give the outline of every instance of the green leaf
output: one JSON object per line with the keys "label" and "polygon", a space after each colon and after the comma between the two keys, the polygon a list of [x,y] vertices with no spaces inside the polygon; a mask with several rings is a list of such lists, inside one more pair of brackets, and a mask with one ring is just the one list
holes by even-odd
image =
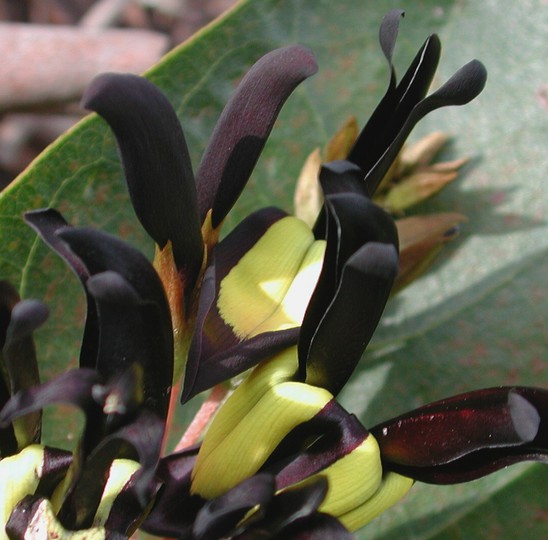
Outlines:
{"label": "green leaf", "polygon": [[[446,159],[469,154],[473,159],[464,176],[420,211],[457,211],[470,217],[460,240],[445,251],[442,263],[392,301],[373,346],[343,395],[344,404],[371,425],[429,401],[474,388],[516,383],[548,386],[548,372],[544,355],[548,237],[545,219],[547,204],[545,174],[547,163],[545,26],[541,17],[543,1],[533,0],[526,9],[520,2],[401,1],[356,2],[352,0],[248,0],[161,61],[148,75],[169,95],[183,124],[195,167],[215,121],[237,81],[258,57],[275,47],[301,42],[316,53],[321,72],[298,89],[284,108],[248,189],[227,224],[227,229],[252,210],[273,203],[290,210],[294,183],[304,159],[317,146],[322,146],[349,115],[355,114],[363,124],[386,87],[388,72],[377,42],[378,25],[384,13],[395,6],[406,10],[394,60],[400,75],[428,33],[438,32],[445,49],[434,85],[438,86],[470,58],[478,57],[488,67],[489,79],[484,93],[468,107],[439,110],[422,122],[415,136],[442,128],[455,137]],[[43,299],[52,310],[51,319],[37,335],[42,378],[46,379],[76,363],[82,323],[83,296],[75,279],[20,220],[23,210],[55,205],[72,224],[94,226],[120,235],[150,254],[151,249],[128,203],[113,139],[100,119],[90,118],[55,144],[0,196],[0,276],[18,287],[22,297]],[[547,478],[545,466],[514,467],[477,482],[461,486],[415,486],[404,502],[365,528],[357,538],[424,539],[494,537],[501,539],[545,537],[547,525],[540,482]],[[67,445],[74,432],[64,416],[52,416],[46,435],[48,443]]]}

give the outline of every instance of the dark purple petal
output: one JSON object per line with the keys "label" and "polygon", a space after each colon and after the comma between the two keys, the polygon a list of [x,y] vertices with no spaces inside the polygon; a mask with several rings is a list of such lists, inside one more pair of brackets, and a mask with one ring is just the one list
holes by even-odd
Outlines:
{"label": "dark purple petal", "polygon": [[395,70],[391,61],[401,18],[403,11],[393,10],[385,18],[381,26],[379,38],[381,47],[390,67],[390,81],[386,93],[360,134],[348,158],[362,169],[365,176],[365,183],[368,193],[372,195],[393,162],[416,123],[429,112],[443,106],[464,104],[475,98],[483,89],[486,78],[486,71],[482,64],[475,60],[463,67],[441,88],[429,97],[425,98],[439,61],[441,45],[437,35],[430,36],[419,51],[399,84],[396,84]]}
{"label": "dark purple petal", "polygon": [[100,114],[109,124],[116,136],[124,168],[129,191],[137,216],[148,233],[162,249],[171,240],[176,266],[187,277],[187,285],[192,286],[202,264],[203,245],[198,214],[196,190],[187,145],[175,111],[163,93],[149,81],[135,75],[107,73],[99,76],[89,85],[82,100],[83,106]]}
{"label": "dark purple petal", "polygon": [[317,71],[317,65],[311,52],[302,46],[291,46],[270,52],[261,58],[250,70],[242,80],[221,114],[205,152],[196,177],[201,222],[203,222],[209,210],[213,209],[212,220],[214,229],[220,224],[244,188],[258,159],[279,112],[283,104],[298,84]]}
{"label": "dark purple petal", "polygon": [[353,535],[339,520],[332,516],[327,514],[317,512],[298,521],[285,529],[277,536],[272,540],[350,540],[355,539]]}
{"label": "dark purple petal", "polygon": [[[115,497],[109,513],[104,525],[107,530],[120,531],[125,531],[125,538],[131,537],[142,522],[143,512],[142,506],[136,488],[139,482],[138,472],[135,472],[129,479],[123,487],[119,494]],[[151,488],[152,493],[155,488]]]}
{"label": "dark purple petal", "polygon": [[375,330],[382,315],[398,270],[398,256],[394,245],[371,242],[359,249],[347,262],[336,294],[317,327],[308,350],[308,358],[306,362],[306,383],[326,388],[336,395],[342,389],[357,365]]}
{"label": "dark purple petal", "polygon": [[[11,320],[11,312],[13,308],[19,300],[19,296],[16,290],[6,281],[0,280],[0,352],[4,346],[6,334]],[[0,457],[4,457],[12,455],[18,452],[18,445],[12,423],[8,425],[0,429]],[[0,408],[2,408],[11,396],[9,380],[6,377],[6,373],[3,368],[0,372]],[[0,354],[0,360],[3,366],[4,361]]]}
{"label": "dark purple petal", "polygon": [[84,411],[97,405],[92,397],[92,390],[93,386],[102,382],[100,376],[96,371],[82,368],[69,371],[43,384],[20,391],[10,399],[0,413],[0,426],[4,426],[14,419],[35,411],[40,410],[49,405],[62,403],[76,406]]}
{"label": "dark purple petal", "polygon": [[[357,364],[378,323],[391,289],[397,270],[397,251],[398,239],[395,225],[391,217],[366,197],[355,192],[327,195],[325,204],[327,245],[322,271],[304,317],[299,340],[299,376],[308,383],[325,387],[335,394],[340,391]],[[328,173],[330,180],[336,172],[327,164],[320,173],[320,180]]]}
{"label": "dark purple petal", "polygon": [[[89,272],[81,260],[67,246],[56,233],[61,230],[70,226],[59,212],[54,209],[49,208],[36,210],[25,213],[25,220],[40,236],[45,243],[63,259],[74,272],[84,287],[89,277]],[[80,352],[79,366],[83,368],[94,368],[96,364],[97,351],[99,332],[95,303],[86,290],[87,312],[84,332]]]}
{"label": "dark purple petal", "polygon": [[379,29],[379,42],[384,55],[388,62],[392,73],[392,79],[394,79],[393,85],[395,85],[395,78],[394,69],[392,63],[392,58],[399,29],[399,24],[401,19],[405,14],[404,10],[394,9],[389,12],[384,16]]}
{"label": "dark purple petal", "polygon": [[157,476],[163,485],[156,497],[154,505],[141,527],[146,532],[159,536],[183,538],[191,534],[193,522],[196,515],[205,502],[203,498],[190,494],[191,475],[196,459],[199,447],[193,447],[183,451],[167,456],[161,460],[157,470]]}
{"label": "dark purple petal", "polygon": [[[385,95],[363,129],[349,155],[348,159],[358,165],[367,174],[383,154],[401,128],[412,108],[425,97],[432,80],[438,64],[441,50],[439,38],[435,35],[429,37],[418,52],[400,83],[396,86],[396,78],[392,60],[392,56],[399,27],[399,21],[404,12],[393,10],[384,18],[380,31],[380,43],[390,68],[390,83]],[[368,185],[369,193],[373,193],[376,186]]]}
{"label": "dark purple petal", "polygon": [[23,390],[14,395],[6,404],[0,414],[0,427],[4,427],[15,419],[40,410],[47,406],[57,404],[66,404],[75,406],[82,410],[86,416],[86,425],[81,450],[84,455],[95,446],[102,436],[102,418],[103,414],[101,409],[92,396],[92,389],[103,381],[95,370],[83,368],[69,371],[52,380],[37,386]]}
{"label": "dark purple petal", "polygon": [[327,480],[321,476],[297,486],[292,487],[279,493],[268,503],[261,516],[252,516],[249,524],[243,533],[235,537],[238,540],[250,540],[256,538],[283,538],[278,536],[283,532],[284,538],[293,538],[289,531],[293,531],[294,527],[300,531],[304,520],[317,514],[316,510],[324,499],[328,488]]}
{"label": "dark purple petal", "polygon": [[[49,313],[47,307],[42,303],[36,300],[23,300],[15,304],[11,312],[11,318],[5,336],[5,342],[0,354],[0,363],[4,372],[8,377],[9,387],[11,396],[22,390],[30,388],[40,383],[38,367],[32,333],[44,323]],[[18,434],[19,448],[34,443],[40,442],[41,426],[41,411],[37,411],[17,420],[15,429]]]}
{"label": "dark purple petal", "polygon": [[89,276],[87,269],[80,259],[75,255],[59,237],[56,233],[61,230],[71,226],[58,211],[52,208],[47,208],[30,211],[25,213],[24,218],[27,224],[31,226],[40,236],[46,244],[50,247],[61,257],[66,261],[82,282],[85,282]]}
{"label": "dark purple petal", "polygon": [[[6,404],[12,395],[23,389],[29,388],[39,383],[39,374],[32,334],[47,318],[48,314],[47,308],[42,303],[35,300],[20,300],[17,291],[6,281],[0,281],[0,409]],[[19,440],[15,437],[14,426],[10,423],[0,430],[0,456],[4,457],[16,453],[20,447],[40,441],[41,421],[41,413],[37,411],[16,421]]]}
{"label": "dark purple petal", "polygon": [[327,162],[321,169],[320,180],[322,191],[325,197],[339,193],[355,193],[368,196],[363,183],[363,174],[361,169],[355,164],[346,160]]}
{"label": "dark purple petal", "polygon": [[[349,194],[354,193],[362,197],[368,197],[367,191],[363,182],[363,172],[358,166],[351,162],[342,160],[327,163],[321,168],[320,177],[321,186],[324,197],[328,197],[337,194]],[[324,209],[319,214],[314,225],[313,231],[316,239],[327,239],[327,222],[329,215]]]}
{"label": "dark purple petal", "polygon": [[219,296],[221,282],[238,262],[266,232],[271,225],[287,215],[280,210],[269,207],[250,215],[237,226],[214,250],[211,265],[206,271],[203,279],[194,335],[192,340],[187,364],[182,399],[183,403],[200,392],[234,376],[257,364],[260,360],[296,343],[298,335],[298,328],[275,332],[266,332],[249,339],[242,339],[235,335],[229,321],[224,321],[219,312],[216,302]]}
{"label": "dark purple petal", "polygon": [[466,104],[475,98],[483,90],[487,77],[486,68],[478,60],[472,60],[456,72],[445,84],[432,94],[416,104],[409,113],[400,129],[386,145],[386,150],[372,168],[366,172],[365,181],[369,192],[373,193],[395,159],[415,125],[427,114],[441,107]]}
{"label": "dark purple petal", "polygon": [[453,483],[467,481],[484,476],[506,466],[523,461],[548,461],[548,390],[520,387],[499,387],[472,392],[430,404],[377,426],[371,430],[378,440],[385,467],[418,480],[434,483]]}
{"label": "dark purple petal", "polygon": [[194,540],[205,540],[211,538],[227,537],[245,515],[257,505],[262,507],[268,504],[274,495],[275,480],[271,475],[259,473],[242,482],[224,494],[206,503],[197,514],[193,527]]}
{"label": "dark purple petal", "polygon": [[51,497],[55,489],[66,473],[73,460],[73,456],[72,452],[55,448],[44,447],[43,461],[42,465],[41,476],[36,492],[37,494]]}
{"label": "dark purple petal", "polygon": [[130,366],[137,364],[142,370],[141,384],[137,386],[143,394],[141,400],[145,406],[163,418],[167,415],[172,373],[170,367],[172,360],[170,356],[169,341],[158,341],[158,333],[161,337],[162,329],[158,324],[162,316],[157,304],[141,298],[135,289],[118,272],[106,271],[94,275],[87,281],[87,288],[96,301],[100,331],[100,340],[97,358],[97,370],[107,379],[126,372]]}
{"label": "dark purple petal", "polygon": [[156,488],[153,477],[159,459],[164,428],[164,423],[153,413],[143,410],[133,421],[103,439],[86,459],[59,512],[59,518],[65,527],[74,530],[87,528],[91,526],[100,501],[112,461],[121,458],[136,459],[141,464],[141,468],[135,475],[132,487],[140,506],[137,515],[123,516],[129,525],[135,522],[153,495]]}
{"label": "dark purple petal", "polygon": [[286,436],[264,466],[265,471],[275,474],[277,490],[285,488],[301,481],[325,469],[358,447],[368,437],[369,433],[357,419],[354,415],[350,414],[333,399],[311,420],[302,424]]}
{"label": "dark purple petal", "polygon": [[138,362],[134,362],[123,372],[116,373],[103,385],[97,385],[92,388],[92,395],[95,401],[101,406],[106,417],[105,422],[105,432],[110,433],[114,431],[131,419],[136,412],[143,404],[147,392],[142,365]]}
{"label": "dark purple petal", "polygon": [[132,362],[139,362],[144,370],[145,390],[145,402],[161,417],[166,415],[173,374],[173,342],[170,313],[162,283],[149,261],[139,252],[118,238],[92,229],[82,228],[71,228],[59,231],[59,235],[85,264],[91,276],[87,284],[90,294],[96,302],[99,327],[99,340],[96,363],[98,371],[106,377],[125,370]]}
{"label": "dark purple petal", "polygon": [[39,376],[35,350],[31,334],[46,321],[49,313],[47,308],[43,303],[36,300],[22,300],[13,307],[10,322],[6,332],[5,342],[2,351],[6,369],[9,377],[12,394],[35,385],[39,383]]}

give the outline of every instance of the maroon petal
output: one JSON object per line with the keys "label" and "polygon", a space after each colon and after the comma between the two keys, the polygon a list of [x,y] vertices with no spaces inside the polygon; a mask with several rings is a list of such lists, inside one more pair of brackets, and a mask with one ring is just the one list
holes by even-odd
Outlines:
{"label": "maroon petal", "polygon": [[379,442],[384,465],[389,469],[422,481],[436,483],[455,483],[475,479],[517,462],[531,460],[548,462],[548,391],[536,388],[514,387],[498,387],[464,394],[428,405],[377,426],[371,430]]}
{"label": "maroon petal", "polygon": [[196,176],[200,214],[202,223],[208,211],[212,209],[212,223],[215,228],[220,224],[244,188],[260,155],[280,110],[286,100],[299,83],[317,71],[317,65],[311,52],[302,46],[291,46],[270,52],[264,56],[253,66],[240,83],[234,94],[222,112],[206,149]]}

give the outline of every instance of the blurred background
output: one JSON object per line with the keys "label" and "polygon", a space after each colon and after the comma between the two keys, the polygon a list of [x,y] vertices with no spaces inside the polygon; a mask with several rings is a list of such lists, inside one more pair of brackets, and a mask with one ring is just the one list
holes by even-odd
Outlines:
{"label": "blurred background", "polygon": [[82,91],[96,74],[106,71],[121,71],[141,73],[158,61],[163,55],[234,4],[236,0],[0,0],[0,158],[0,190],[9,184],[41,150],[82,117],[85,113],[78,105]]}

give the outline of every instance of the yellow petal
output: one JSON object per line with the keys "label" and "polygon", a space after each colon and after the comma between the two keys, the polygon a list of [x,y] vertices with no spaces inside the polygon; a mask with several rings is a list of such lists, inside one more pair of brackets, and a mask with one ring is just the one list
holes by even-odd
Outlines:
{"label": "yellow petal", "polygon": [[221,282],[218,303],[219,312],[224,321],[231,326],[235,334],[241,339],[250,338],[266,331],[273,331],[297,327],[301,324],[305,311],[321,270],[325,245],[324,241],[315,241],[312,231],[299,219],[292,217],[286,217],[273,224],[259,241],[242,258]]}
{"label": "yellow petal", "polygon": [[328,479],[329,487],[326,497],[318,510],[335,516],[340,516],[353,509],[373,496],[380,486],[382,477],[382,467],[379,448],[376,440],[372,435],[368,435],[366,439],[355,449],[350,453],[344,456],[319,473]]}
{"label": "yellow petal", "polygon": [[4,458],[0,462],[0,477],[1,481],[0,490],[0,539],[3,540],[8,538],[5,532],[5,526],[14,508],[25,496],[34,494],[41,478],[43,468],[44,452],[44,448],[39,445],[31,445],[24,449],[16,455]]}
{"label": "yellow petal", "polygon": [[409,490],[414,482],[412,479],[405,477],[393,472],[389,472],[384,475],[380,486],[376,493],[364,503],[357,507],[338,517],[343,524],[351,531],[356,531],[365,525],[399,501]]}
{"label": "yellow petal", "polygon": [[112,462],[109,472],[108,478],[93,523],[94,527],[104,526],[109,516],[113,503],[133,474],[140,469],[140,463],[127,459],[117,459]]}
{"label": "yellow petal", "polygon": [[312,419],[333,397],[327,390],[296,382],[285,382],[268,389],[257,403],[217,447],[203,459],[199,457],[193,472],[193,478],[191,491],[209,499],[217,497],[257,472],[284,437],[293,429],[302,423]]}
{"label": "yellow petal", "polygon": [[198,456],[198,463],[200,463],[221,444],[224,439],[230,434],[262,397],[267,390],[280,383],[292,379],[298,368],[297,351],[297,346],[285,350],[274,357],[263,362],[252,370],[246,378],[234,391],[218,411],[207,431]]}

